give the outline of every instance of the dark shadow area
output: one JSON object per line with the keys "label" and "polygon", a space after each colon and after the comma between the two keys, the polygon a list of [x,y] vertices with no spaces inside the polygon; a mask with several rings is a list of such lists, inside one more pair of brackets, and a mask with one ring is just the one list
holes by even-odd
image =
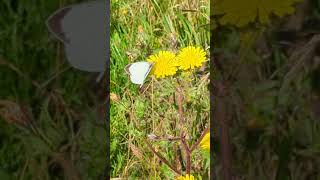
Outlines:
{"label": "dark shadow area", "polygon": [[[108,25],[107,12],[108,8],[106,0],[98,5],[93,1],[65,1],[43,0],[25,1],[5,0],[0,2],[0,139],[0,179],[37,179],[41,180],[50,179],[100,179],[107,177],[108,161],[107,149],[109,133],[106,112],[108,108],[107,92],[109,72],[105,72],[108,57],[109,39],[107,29]],[[48,29],[46,22],[50,16],[53,17],[51,24],[52,30]],[[55,17],[51,16],[54,12],[64,7],[68,7]],[[64,42],[60,40],[62,36],[69,41]]]}

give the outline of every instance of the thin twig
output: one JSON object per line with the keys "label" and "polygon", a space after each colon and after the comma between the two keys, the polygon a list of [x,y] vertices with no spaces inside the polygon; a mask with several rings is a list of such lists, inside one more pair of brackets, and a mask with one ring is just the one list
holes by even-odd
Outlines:
{"label": "thin twig", "polygon": [[180,126],[184,124],[185,122],[183,107],[183,97],[182,90],[179,88],[177,88],[177,93],[178,91],[177,96],[177,98],[178,110],[180,122]]}
{"label": "thin twig", "polygon": [[226,116],[226,104],[227,106],[225,99],[227,92],[226,87],[225,76],[227,76],[224,72],[222,64],[219,62],[219,58],[216,56],[212,56],[212,63],[216,68],[218,74],[219,72],[222,76],[222,79],[217,82],[214,83],[216,84],[211,84],[211,88],[214,88],[212,93],[213,97],[214,95],[212,104],[213,104],[215,108],[213,108],[213,115],[215,119],[217,119],[220,126],[220,137],[219,137],[221,145],[221,155],[222,169],[223,179],[226,180],[231,180],[231,146],[229,140],[229,131],[228,120]]}
{"label": "thin twig", "polygon": [[21,77],[28,79],[30,82],[31,80],[31,84],[36,87],[38,88],[40,87],[39,83],[34,80],[33,80],[28,76],[25,74],[17,67],[13,64],[9,62],[6,60],[0,59],[0,65],[5,65],[10,69],[15,72]]}
{"label": "thin twig", "polygon": [[169,142],[176,141],[180,141],[181,139],[181,137],[160,137],[154,134],[149,134],[148,137],[150,140],[157,141],[171,141]]}
{"label": "thin twig", "polygon": [[164,158],[159,152],[154,149],[150,143],[146,140],[147,141],[145,141],[150,150],[164,163],[169,166],[170,170],[171,169],[179,175],[181,175],[181,172],[172,165],[169,163],[169,161]]}
{"label": "thin twig", "polygon": [[229,138],[229,130],[228,119],[226,114],[227,102],[226,103],[225,98],[226,92],[225,87],[221,81],[217,85],[217,90],[216,88],[217,94],[215,98],[215,99],[218,104],[214,109],[214,114],[215,118],[219,120],[220,131],[221,153],[222,168],[224,180],[231,180],[231,148]]}
{"label": "thin twig", "polygon": [[198,140],[197,139],[196,143],[194,143],[190,149],[191,152],[195,150],[200,143],[204,137],[209,131],[210,129],[208,126],[202,133]]}
{"label": "thin twig", "polygon": [[25,177],[25,173],[27,168],[29,164],[29,158],[27,158],[27,159],[22,170],[19,180],[23,180]]}
{"label": "thin twig", "polygon": [[189,148],[185,139],[185,136],[181,138],[181,141],[184,148],[186,152],[186,173],[189,174],[190,174],[191,170],[191,152]]}
{"label": "thin twig", "polygon": [[[207,132],[209,131],[209,127],[206,128],[202,133],[200,137],[192,147],[190,148],[186,140],[185,131],[184,133],[184,128],[183,128],[186,123],[185,116],[184,118],[183,101],[184,99],[182,91],[180,87],[179,86],[176,90],[176,96],[177,94],[176,101],[178,106],[179,122],[179,129],[181,130],[180,134],[180,138],[175,138],[175,140],[180,140],[185,151],[186,155],[186,174],[190,174],[191,172],[191,156],[192,152],[199,144]],[[180,171],[175,167],[170,164],[161,154],[154,149],[150,143],[146,140],[146,143],[153,153],[166,164],[175,172],[180,175],[181,175],[181,171]],[[160,138],[156,136],[157,137],[151,137],[155,140],[159,140]],[[179,85],[181,85],[180,81],[178,80],[177,80]]]}
{"label": "thin twig", "polygon": [[[180,122],[179,123],[181,131],[180,135],[181,139],[181,142],[185,150],[186,154],[186,173],[189,174],[191,173],[191,152],[189,147],[186,141],[186,138],[185,133],[183,128],[186,123],[185,116],[184,118],[183,101],[184,99],[182,91],[180,87],[178,87],[177,90],[177,101],[179,117]],[[177,79],[179,85],[181,86],[179,79]]]}

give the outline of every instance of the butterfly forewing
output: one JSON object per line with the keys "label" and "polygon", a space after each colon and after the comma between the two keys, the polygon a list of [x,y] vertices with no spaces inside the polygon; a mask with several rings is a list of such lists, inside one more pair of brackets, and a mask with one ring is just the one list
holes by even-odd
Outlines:
{"label": "butterfly forewing", "polygon": [[152,64],[148,62],[145,62],[141,61],[143,62],[138,62],[130,64],[131,65],[127,68],[130,76],[130,79],[132,83],[142,85],[144,82],[152,67]]}
{"label": "butterfly forewing", "polygon": [[69,40],[66,36],[62,28],[62,23],[61,25],[62,20],[71,9],[71,7],[66,7],[62,8],[53,13],[47,20],[46,23],[47,27],[52,34],[59,40],[63,43],[67,44],[68,42],[69,44]]}

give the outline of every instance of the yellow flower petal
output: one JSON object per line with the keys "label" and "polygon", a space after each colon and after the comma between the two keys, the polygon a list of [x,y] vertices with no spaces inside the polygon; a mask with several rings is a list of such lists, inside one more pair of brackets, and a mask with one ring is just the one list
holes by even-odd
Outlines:
{"label": "yellow flower petal", "polygon": [[203,138],[200,143],[200,147],[204,150],[206,150],[210,151],[210,133],[207,133]]}
{"label": "yellow flower petal", "polygon": [[175,54],[169,51],[160,51],[158,54],[152,55],[146,61],[154,63],[153,66],[151,73],[152,74],[153,74],[158,78],[162,78],[167,76],[171,76],[177,73],[177,69],[178,71],[176,58]]}
{"label": "yellow flower petal", "polygon": [[184,175],[186,176],[181,176],[177,177],[177,179],[175,180],[195,180],[194,176],[192,175]]}
{"label": "yellow flower petal", "polygon": [[198,47],[188,46],[188,47],[181,49],[181,50],[177,57],[179,68],[184,70],[193,69],[196,67],[201,67],[203,62],[206,60],[206,54],[204,50]]}

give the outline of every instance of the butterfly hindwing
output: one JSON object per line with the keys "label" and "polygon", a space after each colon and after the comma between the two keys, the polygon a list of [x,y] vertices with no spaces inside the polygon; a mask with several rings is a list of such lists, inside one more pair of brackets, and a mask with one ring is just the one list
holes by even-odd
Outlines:
{"label": "butterfly hindwing", "polygon": [[144,82],[146,78],[150,72],[152,67],[152,63],[141,61],[142,62],[138,62],[130,64],[128,68],[128,72],[130,76],[130,79],[132,83],[142,85]]}

